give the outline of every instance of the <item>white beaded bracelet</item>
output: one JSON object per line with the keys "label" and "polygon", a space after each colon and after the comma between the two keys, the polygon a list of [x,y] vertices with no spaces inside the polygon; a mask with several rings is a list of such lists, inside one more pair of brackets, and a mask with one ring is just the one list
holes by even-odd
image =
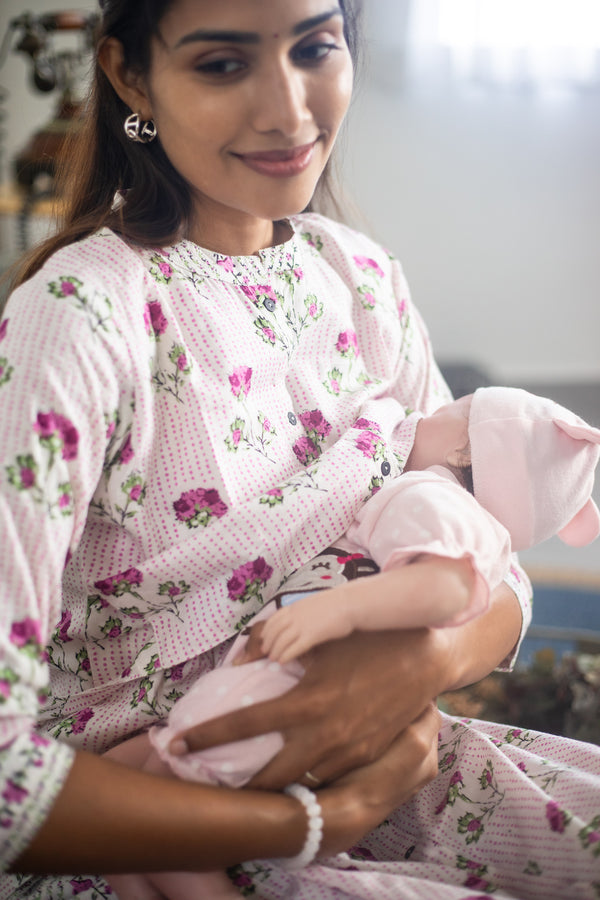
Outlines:
{"label": "white beaded bracelet", "polygon": [[279,865],[288,870],[296,870],[304,868],[312,862],[320,849],[323,833],[323,821],[321,808],[316,796],[311,790],[300,784],[294,783],[284,789],[285,793],[300,801],[305,808],[308,819],[308,827],[306,839],[303,847],[299,854],[295,857],[278,861]]}

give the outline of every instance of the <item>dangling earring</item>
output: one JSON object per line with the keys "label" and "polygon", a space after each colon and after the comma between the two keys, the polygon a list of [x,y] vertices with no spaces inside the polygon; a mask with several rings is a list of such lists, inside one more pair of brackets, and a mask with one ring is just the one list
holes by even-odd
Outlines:
{"label": "dangling earring", "polygon": [[145,144],[151,142],[157,136],[157,130],[155,124],[152,120],[142,122],[138,113],[132,113],[126,119],[124,123],[124,131],[129,140]]}

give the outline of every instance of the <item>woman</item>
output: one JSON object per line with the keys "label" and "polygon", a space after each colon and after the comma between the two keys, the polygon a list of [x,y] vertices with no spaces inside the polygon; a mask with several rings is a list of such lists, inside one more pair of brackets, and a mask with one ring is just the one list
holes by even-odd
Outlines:
{"label": "woman", "polygon": [[[495,593],[489,614],[449,633],[425,631],[355,636],[318,648],[306,662],[307,674],[291,693],[181,736],[193,748],[278,730],[286,739],[283,751],[242,792],[185,784],[132,771],[97,755],[160,719],[195,679],[222,660],[233,637],[275,592],[281,580],[345,530],[368,493],[401,472],[413,436],[403,427],[406,406],[430,412],[447,397],[418,314],[410,302],[399,266],[367,239],[314,214],[301,215],[322,177],[349,101],[352,77],[353,16],[349,5],[327,0],[161,0],[105,0],[91,107],[72,177],[76,188],[63,230],[26,262],[2,323],[2,531],[3,778],[2,853],[5,896],[105,896],[109,887],[94,872],[215,869],[249,860],[307,856],[307,813],[301,801],[279,791],[294,780],[315,787],[324,822],[321,856],[362,844],[350,869],[347,855],[294,876],[278,864],[254,864],[231,875],[247,893],[253,880],[263,896],[431,896],[466,897],[465,884],[485,881],[476,853],[439,856],[439,843],[425,838],[441,822],[454,835],[454,805],[472,804],[457,826],[461,846],[501,843],[488,825],[509,785],[490,773],[494,804],[467,797],[458,767],[484,754],[514,769],[536,792],[547,769],[527,748],[534,739],[547,756],[553,739],[527,737],[497,751],[500,731],[448,722],[442,737],[442,775],[401,808],[436,772],[434,696],[482,676],[514,651],[528,610],[526,580],[518,572]],[[589,818],[598,793],[596,749],[556,742],[556,757],[578,762],[576,776],[550,775],[577,795],[578,813]],[[530,896],[561,896],[548,851],[543,866],[531,855]],[[592,850],[568,848],[589,893]],[[543,808],[554,802],[562,849],[571,838],[571,821],[550,792]],[[525,878],[499,854],[493,860],[500,886]],[[50,697],[41,704],[50,671]]]}

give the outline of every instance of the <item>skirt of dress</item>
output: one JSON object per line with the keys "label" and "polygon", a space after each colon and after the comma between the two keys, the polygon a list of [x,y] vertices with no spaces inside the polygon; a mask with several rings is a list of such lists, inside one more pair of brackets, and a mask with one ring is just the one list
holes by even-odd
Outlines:
{"label": "skirt of dress", "polygon": [[[279,867],[276,861],[257,861],[234,867],[227,873],[240,895],[265,900],[439,900],[482,900],[490,895],[499,900],[600,900],[600,747],[560,737],[477,720],[460,720],[444,715],[439,738],[439,776],[348,853],[324,860],[293,874]],[[22,897],[51,900],[116,898],[102,879],[92,876],[49,878],[2,876],[0,899]]]}

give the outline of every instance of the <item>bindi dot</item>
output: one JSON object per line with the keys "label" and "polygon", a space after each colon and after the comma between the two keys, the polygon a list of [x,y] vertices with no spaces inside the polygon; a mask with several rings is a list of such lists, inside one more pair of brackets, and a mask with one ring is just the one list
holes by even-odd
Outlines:
{"label": "bindi dot", "polygon": [[273,33],[273,37],[276,39],[279,38],[279,33]]}

